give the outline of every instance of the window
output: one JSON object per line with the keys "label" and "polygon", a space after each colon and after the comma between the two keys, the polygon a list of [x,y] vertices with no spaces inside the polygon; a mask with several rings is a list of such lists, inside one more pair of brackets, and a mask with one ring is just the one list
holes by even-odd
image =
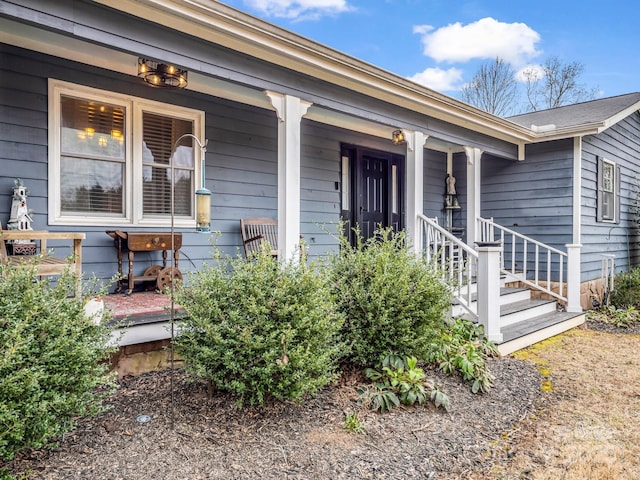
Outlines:
{"label": "window", "polygon": [[598,156],[597,209],[597,221],[618,223],[619,219],[619,189],[620,177],[619,168],[616,164]]}
{"label": "window", "polygon": [[50,100],[49,217],[52,224],[168,226],[172,210],[171,200],[173,192],[174,225],[190,227],[195,225],[195,185],[200,176],[200,150],[189,136],[185,138],[174,148],[177,139],[188,132],[203,139],[204,113],[198,111],[51,80],[49,95]]}

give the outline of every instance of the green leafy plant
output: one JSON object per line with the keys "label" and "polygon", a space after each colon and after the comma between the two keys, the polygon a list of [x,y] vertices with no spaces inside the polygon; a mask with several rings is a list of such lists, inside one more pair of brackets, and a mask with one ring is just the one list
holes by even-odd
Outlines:
{"label": "green leafy plant", "polygon": [[343,319],[335,307],[334,296],[328,285],[324,270],[311,264],[277,261],[265,250],[248,259],[222,256],[218,249],[214,248],[213,262],[188,275],[188,284],[180,285],[176,288],[175,299],[187,312],[187,319],[182,322],[179,336],[176,341],[176,349],[184,357],[186,369],[197,376],[210,382],[216,388],[237,394],[239,406],[244,402],[263,404],[266,397],[300,401],[304,396],[313,394],[336,378],[338,359],[342,351],[339,334]]}
{"label": "green leafy plant", "polygon": [[624,309],[628,307],[633,307],[640,310],[640,267],[636,267],[626,272],[616,274],[615,281],[615,287],[609,294],[609,304],[614,306],[620,309]]}
{"label": "green leafy plant", "polygon": [[360,420],[357,412],[349,412],[345,414],[345,419],[343,424],[343,428],[349,432],[362,434],[365,433],[364,427],[364,423]]}
{"label": "green leafy plant", "polygon": [[592,310],[587,313],[590,320],[594,320],[613,325],[620,328],[628,328],[637,325],[640,321],[640,312],[633,306],[628,306],[625,308],[621,308],[612,305],[601,308],[597,310]]}
{"label": "green leafy plant", "polygon": [[35,268],[13,268],[0,265],[0,459],[10,459],[23,449],[43,447],[60,435],[74,428],[77,418],[98,413],[103,409],[102,400],[113,391],[114,385],[107,361],[112,350],[106,346],[112,332],[104,323],[96,324],[84,315],[84,300],[68,296],[75,290],[75,277],[68,272],[59,277],[54,287],[45,281],[34,282]]}
{"label": "green leafy plant", "polygon": [[449,374],[460,373],[465,381],[472,382],[472,393],[487,392],[492,388],[494,378],[485,362],[487,358],[498,354],[497,349],[493,343],[488,341],[483,335],[483,327],[462,319],[454,319],[440,337],[437,342],[433,344],[429,360],[438,364],[440,369]]}
{"label": "green leafy plant", "polygon": [[344,351],[346,359],[356,365],[364,367],[378,364],[388,352],[396,352],[400,355],[423,358],[431,342],[438,336],[451,301],[450,292],[440,281],[437,272],[432,269],[409,248],[405,233],[396,233],[388,228],[378,230],[372,238],[364,241],[359,232],[355,231],[356,245],[352,246],[346,236],[340,236],[340,252],[330,258],[331,283],[340,311],[346,316],[342,335],[349,349]]}
{"label": "green leafy plant", "polygon": [[427,401],[431,401],[437,407],[449,408],[449,398],[435,386],[433,380],[427,378],[424,370],[419,367],[417,357],[407,357],[403,360],[399,355],[390,354],[383,359],[381,372],[367,367],[365,375],[373,381],[373,385],[361,390],[360,402],[382,412],[389,411],[401,404],[406,405],[423,404]]}

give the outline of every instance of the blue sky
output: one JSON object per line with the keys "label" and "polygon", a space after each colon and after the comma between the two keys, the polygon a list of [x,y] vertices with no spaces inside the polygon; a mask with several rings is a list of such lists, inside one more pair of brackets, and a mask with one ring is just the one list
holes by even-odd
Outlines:
{"label": "blue sky", "polygon": [[579,82],[589,89],[596,88],[602,97],[640,91],[640,26],[640,3],[633,0],[596,1],[592,0],[497,0],[493,1],[455,0],[226,0],[222,2],[318,42],[410,79],[457,98],[461,86],[472,78],[480,64],[500,57],[510,62],[516,71],[538,65],[551,56],[557,56],[565,63],[577,61],[585,67]]}

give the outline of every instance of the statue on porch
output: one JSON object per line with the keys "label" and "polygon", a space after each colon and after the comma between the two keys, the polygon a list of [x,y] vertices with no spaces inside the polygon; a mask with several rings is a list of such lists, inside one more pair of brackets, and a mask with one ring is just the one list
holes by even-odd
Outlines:
{"label": "statue on porch", "polygon": [[447,195],[457,195],[455,186],[456,180],[454,176],[450,174],[447,174],[446,181],[446,191]]}

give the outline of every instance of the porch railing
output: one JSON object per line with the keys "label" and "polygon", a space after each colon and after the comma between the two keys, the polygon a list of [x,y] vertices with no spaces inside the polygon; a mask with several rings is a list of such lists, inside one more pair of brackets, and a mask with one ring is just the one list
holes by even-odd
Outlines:
{"label": "porch railing", "polygon": [[503,251],[500,264],[502,272],[510,277],[531,287],[554,297],[564,302],[568,301],[567,288],[564,283],[567,279],[568,254],[553,247],[547,245],[495,223],[492,219],[478,218],[478,230],[481,241],[486,242],[499,241]]}
{"label": "porch railing", "polygon": [[474,321],[478,320],[477,303],[472,301],[472,296],[475,292],[473,288],[474,275],[478,267],[478,253],[443,227],[438,224],[437,218],[429,218],[423,215],[418,215],[420,237],[419,242],[422,254],[426,261],[441,272],[443,280],[451,286],[454,297],[458,303]]}

